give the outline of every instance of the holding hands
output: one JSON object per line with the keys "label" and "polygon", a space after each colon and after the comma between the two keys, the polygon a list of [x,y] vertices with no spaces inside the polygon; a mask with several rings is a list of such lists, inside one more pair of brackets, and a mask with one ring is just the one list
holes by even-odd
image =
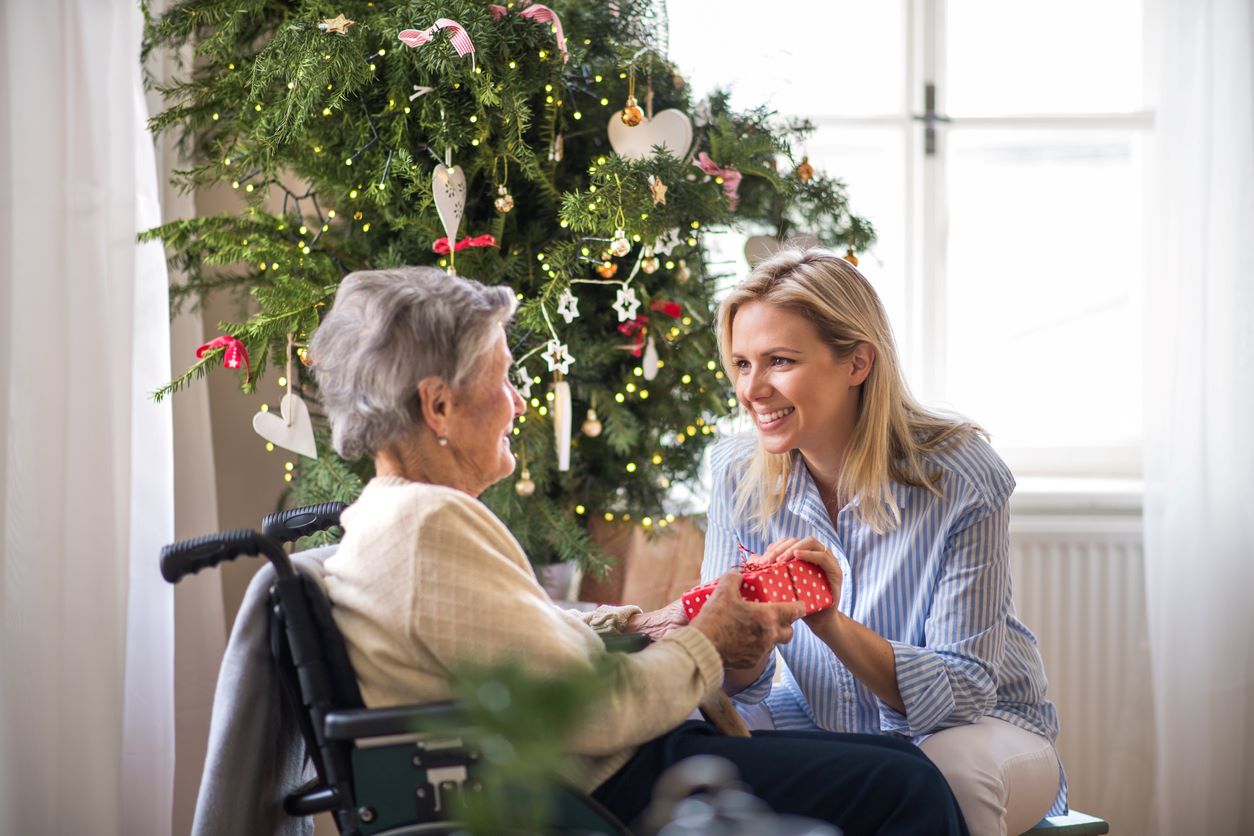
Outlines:
{"label": "holding hands", "polygon": [[716,647],[727,669],[760,669],[767,655],[777,644],[791,641],[793,633],[792,623],[804,614],[805,608],[801,602],[757,603],[745,601],[740,594],[741,574],[732,570],[721,577],[714,592],[691,624],[707,636]]}

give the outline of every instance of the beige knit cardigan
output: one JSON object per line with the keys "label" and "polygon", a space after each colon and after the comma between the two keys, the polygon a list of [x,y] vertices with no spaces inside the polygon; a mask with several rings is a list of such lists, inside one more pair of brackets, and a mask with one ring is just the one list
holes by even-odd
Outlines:
{"label": "beige knit cardigan", "polygon": [[[453,488],[377,476],[341,517],[346,534],[337,553],[326,561],[326,584],[336,623],[344,635],[366,706],[377,707],[450,699],[449,671],[464,662],[489,664],[518,661],[542,675],[585,665],[604,648],[597,631],[620,630],[635,607],[603,607],[586,614],[555,607],[538,583],[523,550],[502,522],[475,498]],[[722,683],[723,668],[713,644],[695,628],[684,627],[624,660],[619,677],[592,717],[569,743],[573,779],[585,790],[592,790],[625,764],[639,745],[674,728],[690,714],[704,695]]]}

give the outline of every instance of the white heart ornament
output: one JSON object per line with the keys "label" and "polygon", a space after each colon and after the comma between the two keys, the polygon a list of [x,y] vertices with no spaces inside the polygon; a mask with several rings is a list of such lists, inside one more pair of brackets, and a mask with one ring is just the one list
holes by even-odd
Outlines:
{"label": "white heart ornament", "polygon": [[751,267],[756,265],[785,248],[794,248],[805,249],[821,246],[819,239],[812,235],[804,233],[798,233],[791,235],[787,240],[782,241],[775,237],[767,236],[754,236],[747,239],[744,249],[745,258]]}
{"label": "white heart ornament", "polygon": [[253,425],[255,432],[263,438],[277,446],[312,459],[318,458],[313,430],[307,405],[298,395],[288,394],[281,399],[279,416],[267,410],[254,414]]}
{"label": "white heart ornament", "polygon": [[611,146],[618,155],[631,160],[641,160],[652,156],[654,146],[661,146],[678,159],[684,159],[692,145],[693,133],[692,123],[688,115],[677,109],[667,109],[654,114],[652,119],[645,119],[633,127],[623,123],[620,111],[611,116],[608,126],[608,135]]}
{"label": "white heart ornament", "polygon": [[451,248],[456,241],[457,232],[464,212],[466,196],[466,181],[464,173],[460,166],[453,166],[451,170],[442,163],[438,163],[434,169],[432,181],[432,192],[437,211]]}

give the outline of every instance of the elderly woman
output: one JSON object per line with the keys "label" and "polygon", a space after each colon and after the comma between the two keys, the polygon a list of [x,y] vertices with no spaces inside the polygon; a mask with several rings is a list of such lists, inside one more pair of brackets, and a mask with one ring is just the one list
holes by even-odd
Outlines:
{"label": "elderly woman", "polygon": [[[341,548],[326,564],[328,593],[368,707],[449,699],[449,671],[464,663],[522,662],[541,675],[587,665],[604,649],[598,633],[667,620],[645,617],[634,607],[608,608],[582,615],[555,607],[538,584],[525,555],[507,528],[475,497],[514,470],[510,429],[525,405],[509,381],[511,358],[504,329],[516,302],[508,288],[486,286],[429,267],[349,274],[311,344],[315,368],[337,451],[346,458],[372,457],[376,475],[342,517],[345,533]],[[739,597],[739,576],[729,572],[698,617],[625,660],[608,696],[568,746],[581,786],[626,822],[644,810],[655,778],[664,768],[690,755],[708,753],[732,760],[751,789],[778,812],[802,814],[837,824],[847,833],[966,833],[960,813],[939,772],[908,744],[875,737],[824,733],[769,732],[750,738],[720,737],[705,723],[685,722],[704,695],[721,684],[725,670],[752,665],[777,642],[788,642],[800,604],[750,604]]]}

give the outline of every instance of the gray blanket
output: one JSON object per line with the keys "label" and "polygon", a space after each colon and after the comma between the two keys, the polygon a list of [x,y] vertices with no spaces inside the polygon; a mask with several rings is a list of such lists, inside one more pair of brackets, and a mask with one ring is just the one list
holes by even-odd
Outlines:
{"label": "gray blanket", "polygon": [[[268,629],[269,588],[276,576],[268,562],[252,579],[232,629],[219,674],[214,699],[207,754],[193,824],[193,836],[234,836],[238,834],[309,836],[314,830],[312,818],[292,818],[283,811],[283,798],[316,775],[311,764],[306,764],[304,743],[294,718],[283,715],[279,680],[270,655]],[[292,558],[295,566],[322,583],[323,561],[336,550],[334,546],[302,552]]]}

